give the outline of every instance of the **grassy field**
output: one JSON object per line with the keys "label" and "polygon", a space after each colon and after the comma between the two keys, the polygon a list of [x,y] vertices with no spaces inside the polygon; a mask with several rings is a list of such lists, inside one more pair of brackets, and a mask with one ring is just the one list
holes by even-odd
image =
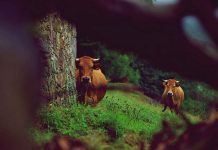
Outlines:
{"label": "grassy field", "polygon": [[[114,150],[123,149],[132,150],[137,149],[140,142],[145,142],[145,148],[148,149],[152,135],[160,130],[162,125],[162,120],[168,120],[174,128],[185,123],[175,114],[170,112],[169,110],[162,112],[163,106],[157,103],[154,103],[150,98],[146,96],[136,87],[130,84],[113,83],[109,85],[109,88],[106,95],[102,101],[94,108],[75,103],[70,106],[60,106],[54,103],[50,103],[50,104],[41,108],[38,115],[39,119],[37,127],[31,129],[31,133],[36,143],[43,144],[51,139],[54,134],[62,134],[67,135],[84,140],[91,146],[100,149]],[[200,120],[198,116],[187,114],[192,122],[197,122]],[[176,129],[177,134],[180,134],[183,129]]]}

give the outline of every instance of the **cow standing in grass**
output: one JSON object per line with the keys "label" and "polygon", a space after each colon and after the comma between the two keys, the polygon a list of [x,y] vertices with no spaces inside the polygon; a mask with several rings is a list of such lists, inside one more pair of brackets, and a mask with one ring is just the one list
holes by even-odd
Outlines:
{"label": "cow standing in grass", "polygon": [[168,79],[170,80],[165,80],[164,79],[163,84],[165,88],[164,91],[162,95],[162,102],[164,105],[164,109],[161,111],[165,111],[167,107],[168,106],[172,112],[174,110],[178,115],[179,109],[184,99],[184,94],[183,90],[180,86],[179,81],[178,81],[174,79]]}
{"label": "cow standing in grass", "polygon": [[107,81],[104,74],[101,71],[100,66],[99,59],[95,59],[88,56],[84,56],[80,58],[77,58],[76,61],[76,87],[78,94],[78,99],[80,102],[90,104],[94,106],[104,97],[106,92],[107,86]]}

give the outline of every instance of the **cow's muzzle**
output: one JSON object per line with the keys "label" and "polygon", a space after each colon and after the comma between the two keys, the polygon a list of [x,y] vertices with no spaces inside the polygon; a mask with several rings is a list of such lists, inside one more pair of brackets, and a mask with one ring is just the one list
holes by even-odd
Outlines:
{"label": "cow's muzzle", "polygon": [[81,82],[86,83],[90,83],[91,81],[91,77],[87,76],[83,76],[81,79]]}
{"label": "cow's muzzle", "polygon": [[167,95],[168,97],[172,97],[173,95],[173,93],[172,92],[168,92]]}

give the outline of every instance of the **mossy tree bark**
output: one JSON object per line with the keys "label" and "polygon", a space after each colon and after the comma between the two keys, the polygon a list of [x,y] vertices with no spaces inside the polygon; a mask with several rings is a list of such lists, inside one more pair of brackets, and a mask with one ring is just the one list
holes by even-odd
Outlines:
{"label": "mossy tree bark", "polygon": [[43,47],[46,52],[44,54],[46,55],[47,63],[43,76],[42,87],[42,91],[43,95],[49,100],[54,100],[60,103],[65,104],[76,98],[75,77],[75,66],[76,48],[77,50],[76,43],[76,28],[64,20],[60,18],[60,16],[55,13],[49,15],[38,23],[37,28],[39,32],[41,42]]}

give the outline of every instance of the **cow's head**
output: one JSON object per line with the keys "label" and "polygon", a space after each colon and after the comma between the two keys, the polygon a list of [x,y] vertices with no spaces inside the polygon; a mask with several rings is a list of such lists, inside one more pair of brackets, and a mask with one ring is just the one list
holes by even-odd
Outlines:
{"label": "cow's head", "polygon": [[80,77],[81,82],[87,84],[92,82],[92,78],[93,70],[101,69],[100,68],[100,62],[99,64],[100,59],[99,58],[97,59],[92,58],[88,56],[82,56],[84,57],[76,58],[76,67],[79,71]]}
{"label": "cow's head", "polygon": [[163,80],[163,85],[165,86],[165,90],[167,94],[167,96],[171,97],[172,96],[173,96],[175,92],[175,88],[180,86],[179,83],[180,82],[174,79],[169,79],[167,80]]}

